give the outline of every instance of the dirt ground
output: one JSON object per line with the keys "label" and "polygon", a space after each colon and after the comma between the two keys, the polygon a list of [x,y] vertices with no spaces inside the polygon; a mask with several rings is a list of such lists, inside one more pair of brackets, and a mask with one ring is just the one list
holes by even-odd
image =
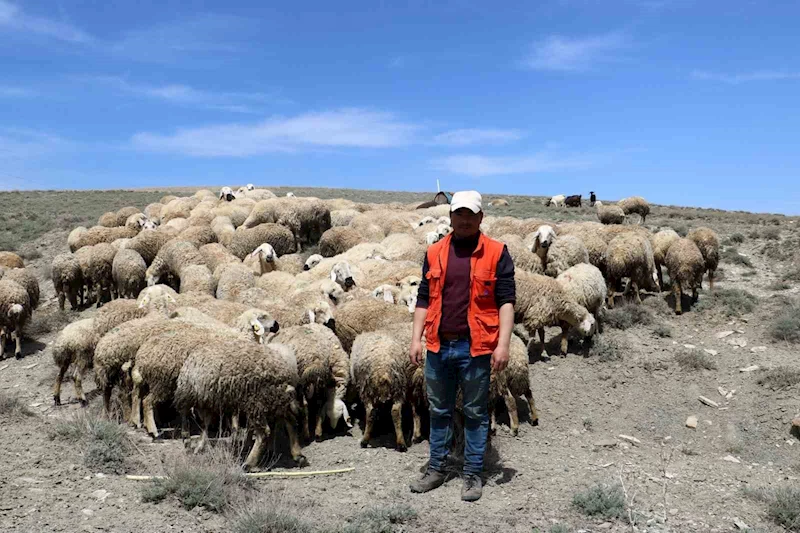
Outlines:
{"label": "dirt ground", "polygon": [[[305,446],[310,471],[354,467],[353,471],[337,475],[256,481],[251,499],[270,499],[277,494],[292,502],[299,514],[316,523],[334,525],[370,507],[406,502],[418,513],[417,518],[401,526],[402,531],[424,532],[547,531],[561,524],[569,531],[632,531],[629,519],[605,520],[584,516],[572,505],[574,495],[597,483],[622,483],[638,531],[733,531],[739,521],[755,531],[782,531],[766,517],[764,504],[745,496],[745,487],[797,486],[800,475],[800,440],[790,434],[790,421],[800,413],[800,385],[775,390],[757,383],[766,370],[784,366],[798,368],[798,345],[773,340],[768,332],[775,318],[800,292],[796,281],[782,291],[771,285],[799,261],[797,219],[728,214],[716,211],[663,208],[648,219],[648,227],[710,225],[724,239],[739,231],[747,237],[736,247],[752,262],[753,268],[725,261],[717,290],[745,289],[757,297],[756,309],[739,317],[725,315],[719,308],[693,309],[678,317],[652,304],[654,321],[623,330],[607,327],[602,336],[620,345],[623,358],[604,362],[585,353],[577,340],[566,357],[537,358],[529,368],[540,419],[538,427],[523,422],[516,438],[501,424],[490,446],[483,499],[472,505],[459,501],[461,482],[455,475],[444,487],[426,495],[410,495],[407,484],[425,469],[428,441],[412,445],[406,453],[395,452],[388,436],[368,449],[359,448],[360,429]],[[63,385],[63,407],[54,407],[51,390],[56,375],[50,347],[63,323],[92,315],[93,311],[59,314],[47,266],[56,254],[66,250],[67,228],[55,228],[28,245],[42,255],[26,262],[38,272],[43,296],[36,315],[62,320],[50,331],[42,327],[26,341],[25,358],[0,360],[0,393],[21,399],[34,415],[0,415],[0,531],[31,532],[119,531],[231,532],[229,516],[198,508],[188,512],[173,502],[141,503],[142,482],[129,480],[120,474],[103,474],[84,467],[81,447],[49,437],[54,424],[81,411],[69,380]],[[151,440],[143,430],[128,429],[134,450],[126,466],[127,474],[160,474],[186,452],[180,440]],[[686,370],[675,361],[677,352],[709,350],[717,369]],[[92,410],[102,405],[90,373],[83,380]],[[528,209],[520,198],[512,204],[513,215],[542,216],[540,207]],[[779,231],[778,241],[760,236],[773,227]],[[698,401],[700,395],[720,404],[715,409]],[[697,416],[696,429],[686,427],[688,416]],[[707,283],[699,300],[710,298]],[[739,370],[755,364],[760,370],[745,372]],[[655,335],[657,329],[668,330],[670,336]],[[555,345],[548,345],[548,353],[557,354]],[[734,393],[726,398],[717,389]]]}

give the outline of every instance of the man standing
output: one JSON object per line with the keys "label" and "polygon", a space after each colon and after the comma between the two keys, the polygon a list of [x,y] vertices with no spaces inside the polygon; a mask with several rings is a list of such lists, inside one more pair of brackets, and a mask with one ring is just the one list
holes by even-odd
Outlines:
{"label": "man standing", "polygon": [[504,244],[489,238],[479,231],[483,216],[480,194],[474,190],[454,193],[450,204],[451,234],[428,248],[423,267],[414,319],[410,355],[412,364],[419,365],[422,361],[422,343],[423,329],[428,352],[425,365],[425,374],[430,411],[430,462],[426,473],[410,487],[412,492],[425,493],[444,484],[446,459],[453,439],[452,420],[458,388],[462,390],[465,421],[465,441],[462,501],[477,501],[482,495],[481,476],[490,423],[488,409],[490,371],[501,371],[507,366],[514,317],[515,287],[513,262]]}

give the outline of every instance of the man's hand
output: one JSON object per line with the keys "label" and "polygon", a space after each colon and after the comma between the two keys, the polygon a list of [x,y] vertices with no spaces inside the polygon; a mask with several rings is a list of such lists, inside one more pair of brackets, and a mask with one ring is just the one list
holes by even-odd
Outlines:
{"label": "man's hand", "polygon": [[423,347],[420,339],[413,338],[411,343],[410,352],[410,361],[413,366],[418,366],[422,363]]}
{"label": "man's hand", "polygon": [[491,367],[494,372],[499,372],[503,370],[507,367],[509,360],[509,347],[506,345],[501,345],[499,344],[496,348],[492,354],[491,359]]}

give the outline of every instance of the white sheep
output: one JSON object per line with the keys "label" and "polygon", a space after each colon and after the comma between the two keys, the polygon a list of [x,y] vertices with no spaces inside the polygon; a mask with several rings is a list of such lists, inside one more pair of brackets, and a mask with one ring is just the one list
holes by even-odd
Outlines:
{"label": "white sheep", "polygon": [[54,361],[59,370],[53,389],[53,398],[56,406],[61,405],[61,384],[70,366],[74,365],[73,381],[75,394],[81,406],[86,406],[88,403],[82,388],[82,377],[86,370],[92,366],[95,348],[98,339],[94,333],[94,318],[79,320],[67,325],[59,334],[53,346],[52,353]]}
{"label": "white sheep", "polygon": [[306,271],[313,269],[315,267],[324,259],[322,255],[318,254],[311,254],[305,262],[303,266],[303,270]]}
{"label": "white sheep", "polygon": [[567,354],[567,333],[570,327],[574,327],[583,335],[589,335],[594,328],[595,320],[591,313],[585,308],[573,300],[556,280],[550,277],[520,271],[516,276],[517,294],[517,301],[515,305],[515,321],[523,324],[532,339],[537,331],[544,350],[545,333],[544,328],[550,326],[560,326],[562,330],[561,337],[561,354]]}
{"label": "white sheep", "polygon": [[556,279],[571,299],[587,309],[595,318],[598,330],[600,326],[601,311],[606,307],[607,289],[605,280],[599,269],[591,264],[582,263],[571,267],[560,274]]}
{"label": "white sheep", "polygon": [[15,281],[0,278],[0,360],[4,354],[7,337],[15,341],[15,357],[19,360],[22,356],[22,346],[23,328],[30,317],[32,310],[28,293],[25,288]]}
{"label": "white sheep", "polygon": [[552,205],[558,207],[564,207],[565,203],[566,196],[562,194],[551,197],[545,202],[545,206],[550,206]]}

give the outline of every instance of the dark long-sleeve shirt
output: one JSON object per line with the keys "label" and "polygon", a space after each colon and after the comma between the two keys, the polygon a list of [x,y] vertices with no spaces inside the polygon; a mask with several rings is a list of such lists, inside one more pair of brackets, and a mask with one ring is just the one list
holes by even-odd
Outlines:
{"label": "dark long-sleeve shirt", "polygon": [[[442,317],[439,333],[465,335],[469,334],[468,315],[470,292],[471,256],[478,244],[478,235],[474,238],[458,240],[454,237],[451,242],[442,296]],[[498,308],[507,303],[515,303],[516,299],[513,261],[505,246],[496,268],[495,301]],[[417,308],[427,308],[429,304],[429,284],[426,277],[429,267],[426,255],[422,270],[422,280],[418,290]]]}

